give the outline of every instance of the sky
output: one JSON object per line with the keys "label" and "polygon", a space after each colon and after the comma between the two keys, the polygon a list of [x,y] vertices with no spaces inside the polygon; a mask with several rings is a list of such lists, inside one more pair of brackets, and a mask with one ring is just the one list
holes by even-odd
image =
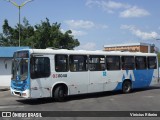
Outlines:
{"label": "sky", "polygon": [[[61,23],[61,31],[64,32],[67,30],[72,30],[72,34],[75,38],[79,40],[80,46],[75,49],[95,50],[102,50],[105,45],[133,43],[141,42],[155,44],[160,50],[160,40],[155,40],[160,38],[160,9],[159,4],[160,6],[160,0],[35,0],[26,4],[21,9],[21,22],[25,16],[31,25],[39,24],[48,18],[52,24],[56,22]],[[14,27],[18,22],[18,9],[12,4],[6,0],[0,0],[0,33],[2,33],[2,26],[6,18],[10,26]],[[20,5],[26,0],[11,0]]]}

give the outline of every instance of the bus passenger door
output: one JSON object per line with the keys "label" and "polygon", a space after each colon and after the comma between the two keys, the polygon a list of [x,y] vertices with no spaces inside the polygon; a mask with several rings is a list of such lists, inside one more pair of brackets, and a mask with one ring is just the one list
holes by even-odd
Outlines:
{"label": "bus passenger door", "polygon": [[30,70],[31,76],[31,81],[30,85],[31,89],[31,97],[36,98],[46,97],[50,97],[49,85],[50,75],[50,60],[49,56],[39,55],[41,56],[35,56],[31,58],[31,66]]}
{"label": "bus passenger door", "polygon": [[88,92],[88,88],[87,88],[89,83],[87,82],[89,82],[88,79],[88,71],[84,72],[68,72],[68,81],[67,82],[69,86],[69,94],[71,95],[76,94],[80,94],[87,93]]}
{"label": "bus passenger door", "polygon": [[105,57],[101,55],[92,55],[90,56],[89,57],[89,80],[88,91],[89,93],[94,92],[99,92],[103,91],[103,85],[105,81],[104,81],[106,76],[105,65]]}
{"label": "bus passenger door", "polygon": [[103,90],[103,85],[105,81],[106,75],[106,71],[90,71],[89,74],[90,81],[89,82],[88,89],[88,93],[97,92],[102,92]]}
{"label": "bus passenger door", "polygon": [[111,55],[113,56],[106,56],[106,70],[107,68],[106,75],[106,79],[104,85],[104,91],[108,91],[118,89],[119,85],[118,83],[122,82],[123,76],[120,66],[120,56],[115,56]]}
{"label": "bus passenger door", "polygon": [[78,94],[87,93],[88,91],[89,78],[88,76],[87,61],[87,56],[85,55],[70,55],[69,57],[69,61],[70,71],[68,73],[68,82],[67,82],[69,86],[69,94]]}

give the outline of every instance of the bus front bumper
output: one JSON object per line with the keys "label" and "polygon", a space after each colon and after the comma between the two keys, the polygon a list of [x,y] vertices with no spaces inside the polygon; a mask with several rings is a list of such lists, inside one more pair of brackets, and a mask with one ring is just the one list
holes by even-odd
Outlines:
{"label": "bus front bumper", "polygon": [[21,97],[26,98],[30,98],[30,91],[28,90],[22,91],[18,91],[11,88],[10,87],[11,93],[12,95]]}

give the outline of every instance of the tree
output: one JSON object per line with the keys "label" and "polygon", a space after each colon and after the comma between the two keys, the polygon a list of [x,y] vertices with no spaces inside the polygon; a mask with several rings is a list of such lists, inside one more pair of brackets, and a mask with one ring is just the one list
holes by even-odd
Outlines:
{"label": "tree", "polygon": [[7,45],[12,46],[14,46],[15,45],[17,41],[15,40],[13,36],[14,36],[14,31],[15,33],[14,29],[9,26],[8,21],[9,20],[4,20],[4,23],[2,27],[3,27],[3,35],[1,32],[1,45],[4,46],[9,46]]}
{"label": "tree", "polygon": [[[31,40],[30,42],[30,37],[33,36],[34,36],[34,31],[35,33],[34,28],[34,27],[30,25],[28,20],[25,18],[23,20],[23,24],[25,25],[21,25],[20,29],[21,27],[21,45],[24,46],[31,46],[32,44]],[[18,27],[17,29],[19,29]]]}
{"label": "tree", "polygon": [[[21,31],[21,46],[29,46],[35,48],[44,49],[48,47],[52,47],[62,49],[60,48],[67,49],[74,49],[74,47],[76,47],[80,45],[79,41],[76,39],[71,35],[72,31],[70,30],[69,30],[64,33],[61,32],[60,28],[61,24],[56,22],[56,23],[51,24],[48,18],[46,18],[46,21],[41,21],[41,23],[34,26],[31,26],[26,18],[24,18],[23,23],[23,25],[20,25]],[[0,34],[0,38],[2,41],[1,45],[4,46],[17,46],[18,44],[19,27],[18,23],[13,29],[8,23],[8,20],[4,20],[3,28],[3,32],[4,33]]]}
{"label": "tree", "polygon": [[[16,25],[15,28],[13,28],[8,24],[8,20],[4,20],[4,23],[2,27],[3,29],[3,33],[1,33],[1,38],[0,36],[1,42],[1,46],[18,46],[19,42],[19,24]],[[20,29],[21,33],[21,46],[27,46],[28,44],[27,39],[29,39],[33,34],[34,36],[34,28],[31,26],[30,25],[28,21],[27,21],[25,17],[23,22],[24,24],[25,25],[20,25],[21,31]]]}

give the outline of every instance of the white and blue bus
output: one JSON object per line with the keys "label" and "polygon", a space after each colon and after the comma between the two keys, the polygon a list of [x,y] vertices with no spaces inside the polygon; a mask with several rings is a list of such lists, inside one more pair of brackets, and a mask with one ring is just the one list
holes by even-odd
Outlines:
{"label": "white and blue bus", "polygon": [[13,95],[20,96],[26,98],[35,98],[52,97],[58,101],[62,101],[67,95],[71,95],[89,93],[108,91],[121,90],[125,93],[129,93],[132,89],[139,88],[147,87],[158,84],[160,82],[158,78],[159,76],[158,60],[157,55],[153,53],[127,52],[122,52],[114,51],[116,52],[96,51],[72,50],[67,50],[61,49],[57,50],[51,49],[29,49],[15,52],[13,56],[12,68],[11,89],[11,94]]}

